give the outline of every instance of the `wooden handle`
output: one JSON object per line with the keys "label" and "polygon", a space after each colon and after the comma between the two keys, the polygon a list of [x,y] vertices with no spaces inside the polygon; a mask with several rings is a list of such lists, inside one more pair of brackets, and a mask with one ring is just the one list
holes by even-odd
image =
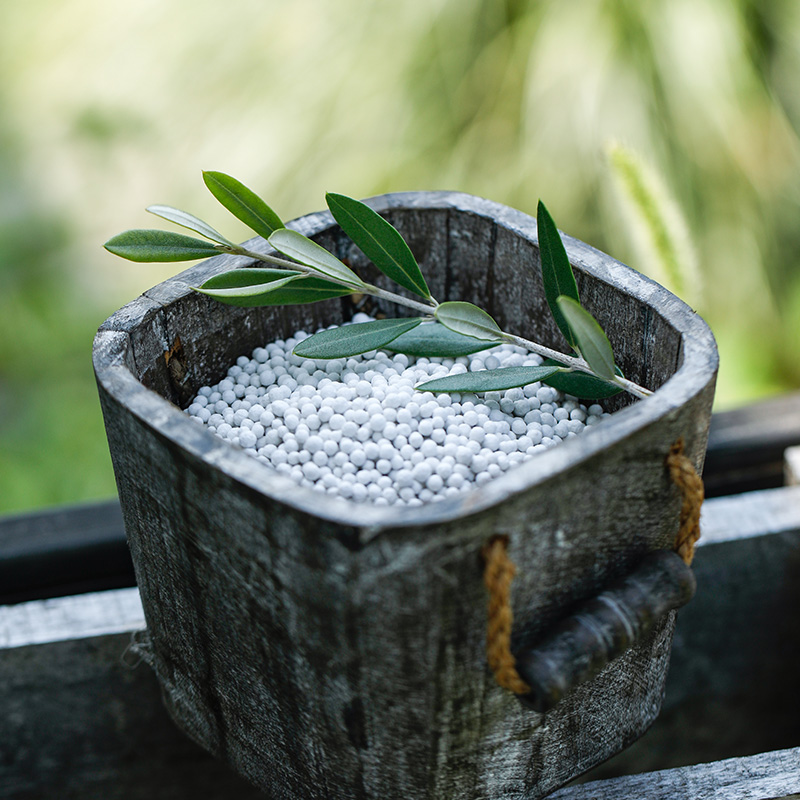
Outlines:
{"label": "wooden handle", "polygon": [[692,570],[675,552],[666,550],[653,553],[646,557],[635,570],[620,582],[589,601],[573,615],[559,623],[539,645],[528,651],[515,654],[517,669],[521,677],[531,688],[530,694],[518,695],[523,704],[541,713],[550,709],[574,686],[594,676],[609,662],[642,638],[670,611],[687,603],[695,593],[696,583]]}

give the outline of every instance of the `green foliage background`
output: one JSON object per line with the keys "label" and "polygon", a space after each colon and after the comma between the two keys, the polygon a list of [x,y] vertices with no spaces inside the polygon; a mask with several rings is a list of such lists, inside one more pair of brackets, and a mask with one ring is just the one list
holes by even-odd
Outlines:
{"label": "green foliage background", "polygon": [[718,407],[800,387],[800,139],[800,95],[795,89],[800,60],[800,5],[794,0],[434,0],[386,4],[354,0],[240,0],[230,3],[29,0],[4,6],[0,42],[0,512],[108,496],[115,491],[89,359],[93,331],[112,310],[175,271],[174,266],[132,265],[104,253],[100,243],[124,228],[153,226],[143,207],[160,201],[197,213],[235,240],[249,236],[203,189],[201,169],[223,170],[253,187],[286,219],[320,208],[326,189],[361,197],[386,191],[445,188],[470,192],[535,213],[537,198],[543,198],[562,228],[646,272],[658,267],[643,222],[622,203],[608,156],[609,141],[621,142],[656,178],[664,194],[681,213],[698,262],[694,301],[718,336],[722,358]]}

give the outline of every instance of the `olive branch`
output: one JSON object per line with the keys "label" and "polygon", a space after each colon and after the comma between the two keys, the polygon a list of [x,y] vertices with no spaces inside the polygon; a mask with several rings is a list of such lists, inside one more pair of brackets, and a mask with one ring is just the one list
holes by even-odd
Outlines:
{"label": "olive branch", "polygon": [[364,203],[341,194],[326,193],[326,202],[336,222],[381,272],[422,301],[368,284],[333,254],[300,233],[285,227],[280,218],[262,199],[237,180],[221,172],[203,172],[204,184],[227,210],[266,240],[280,256],[253,252],[229,240],[201,219],[171,206],[153,205],[147,211],[205,237],[201,239],[174,232],[149,229],[129,230],[111,238],[104,246],[110,252],[135,262],[164,262],[198,260],[223,253],[244,256],[269,266],[234,269],[208,279],[195,290],[226,304],[249,307],[304,304],[357,293],[387,300],[418,312],[419,316],[351,324],[325,330],[303,340],[293,349],[296,355],[311,359],[334,359],[358,355],[381,348],[418,357],[456,357],[469,355],[505,342],[520,346],[544,358],[542,366],[506,367],[469,372],[429,381],[416,388],[433,392],[483,392],[504,390],[540,381],[575,397],[599,399],[625,391],[640,399],[653,393],[625,378],[616,365],[609,340],[595,318],[581,305],[574,274],[556,225],[543,203],[539,201],[537,215],[541,269],[546,299],[554,320],[574,352],[568,355],[503,330],[485,310],[464,301],[437,302],[431,294],[421,270],[407,243],[393,226]]}

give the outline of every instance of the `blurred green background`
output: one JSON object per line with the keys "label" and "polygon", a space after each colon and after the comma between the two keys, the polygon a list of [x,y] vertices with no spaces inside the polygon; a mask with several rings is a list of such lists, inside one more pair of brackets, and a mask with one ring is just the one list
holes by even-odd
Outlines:
{"label": "blurred green background", "polygon": [[[533,213],[542,197],[563,230],[654,276],[676,265],[684,269],[682,294],[710,322],[722,349],[718,409],[800,387],[800,139],[800,4],[795,0],[434,0],[388,3],[359,0],[235,0],[231,3],[28,0],[4,5],[0,49],[0,512],[111,496],[115,490],[90,363],[92,333],[112,311],[182,266],[131,265],[102,251],[101,243],[124,228],[160,226],[142,210],[151,202],[174,204],[206,219],[234,239],[250,236],[202,186],[201,169],[227,171],[255,189],[286,219],[321,208],[326,189],[361,197],[387,191],[445,188],[471,192]],[[657,220],[667,220],[674,235],[665,238]]]}

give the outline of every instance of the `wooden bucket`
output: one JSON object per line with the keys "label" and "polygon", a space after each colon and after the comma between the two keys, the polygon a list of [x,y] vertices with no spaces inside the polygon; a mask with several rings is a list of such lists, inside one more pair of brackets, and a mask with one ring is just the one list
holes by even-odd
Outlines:
{"label": "wooden bucket", "polygon": [[[94,344],[94,362],[114,468],[148,628],[139,649],[155,670],[173,719],[192,737],[274,798],[466,799],[538,798],[627,746],[647,728],[660,709],[675,614],[546,713],[533,712],[496,684],[485,663],[486,599],[480,554],[489,537],[506,534],[518,572],[512,588],[515,649],[531,647],[553,624],[636,565],[646,553],[674,546],[681,500],[664,465],[669,448],[680,436],[698,470],[704,454],[717,366],[716,346],[708,327],[686,305],[653,282],[579,241],[564,237],[583,303],[602,322],[626,376],[658,392],[643,402],[615,399],[617,411],[588,434],[567,441],[462,497],[407,510],[356,504],[299,487],[198,425],[180,410],[200,386],[218,381],[237,357],[280,337],[347,319],[350,299],[284,308],[243,309],[224,306],[189,290],[211,275],[247,262],[227,255],[206,261],[147,292],[104,322]],[[541,287],[535,219],[504,206],[456,193],[409,193],[377,197],[369,202],[403,233],[422,266],[435,297],[473,301],[491,312],[503,328],[563,350]],[[325,212],[300,218],[291,224],[370,275],[369,266]],[[248,248],[267,248],[258,238]]]}

